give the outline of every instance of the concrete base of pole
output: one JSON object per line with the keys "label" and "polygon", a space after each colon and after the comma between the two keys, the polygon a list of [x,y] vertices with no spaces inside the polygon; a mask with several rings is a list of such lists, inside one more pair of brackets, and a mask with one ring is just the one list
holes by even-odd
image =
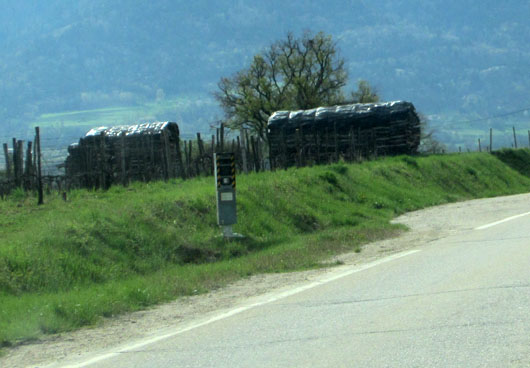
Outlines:
{"label": "concrete base of pole", "polygon": [[233,232],[232,227],[231,225],[223,225],[225,226],[221,226],[223,233],[223,237],[226,239],[239,239],[244,238],[244,236],[240,234],[236,233]]}

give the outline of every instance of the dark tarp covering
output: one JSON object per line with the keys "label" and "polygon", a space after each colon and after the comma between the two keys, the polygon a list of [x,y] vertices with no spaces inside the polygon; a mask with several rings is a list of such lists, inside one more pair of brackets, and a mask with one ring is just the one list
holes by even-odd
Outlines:
{"label": "dark tarp covering", "polygon": [[177,150],[179,138],[179,129],[177,124],[173,122],[154,122],[127,126],[101,127],[92,129],[77,143],[70,145],[68,149],[68,156],[65,163],[66,173],[72,182],[82,187],[107,187],[116,182],[125,182],[131,180],[140,180],[144,181],[162,178],[177,177]]}
{"label": "dark tarp covering", "polygon": [[289,111],[279,111],[274,113],[268,120],[268,128],[272,130],[281,129],[295,129],[300,127],[310,125],[320,127],[325,127],[331,123],[336,122],[340,125],[357,126],[364,128],[368,128],[381,126],[385,126],[404,117],[408,117],[409,114],[416,115],[415,109],[412,103],[403,101],[394,101],[383,103],[357,104],[340,105],[329,107],[321,107],[307,110]]}
{"label": "dark tarp covering", "polygon": [[296,161],[296,156],[301,154],[314,155],[318,152],[317,162],[326,162],[326,154],[334,154],[338,156],[354,155],[366,157],[374,155],[416,154],[420,141],[420,120],[412,103],[404,101],[394,101],[393,102],[362,104],[352,104],[293,111],[279,111],[270,116],[268,123],[268,136],[272,161],[283,161],[286,166],[293,165]]}

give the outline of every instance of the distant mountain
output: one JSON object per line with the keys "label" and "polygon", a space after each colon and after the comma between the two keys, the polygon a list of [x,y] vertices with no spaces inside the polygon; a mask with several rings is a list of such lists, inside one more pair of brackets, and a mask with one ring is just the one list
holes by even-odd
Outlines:
{"label": "distant mountain", "polygon": [[[289,31],[299,34],[304,30],[323,31],[333,36],[348,64],[352,85],[360,78],[369,80],[386,100],[401,99],[412,101],[425,114],[459,114],[463,116],[477,117],[530,106],[530,2],[524,0],[484,1],[458,0],[351,0],[318,2],[307,0],[292,2],[275,0],[263,2],[244,0],[193,1],[173,0],[81,0],[73,2],[50,0],[45,2],[0,0],[0,129],[7,130],[27,123],[42,113],[139,104],[165,96],[193,95],[210,96],[221,76],[228,76],[247,65],[254,54]],[[212,108],[198,112],[212,116],[221,112]]]}

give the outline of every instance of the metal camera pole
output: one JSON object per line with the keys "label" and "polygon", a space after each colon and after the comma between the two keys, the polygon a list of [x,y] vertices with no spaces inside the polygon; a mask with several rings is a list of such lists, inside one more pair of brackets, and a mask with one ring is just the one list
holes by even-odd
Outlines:
{"label": "metal camera pole", "polygon": [[214,153],[215,172],[216,176],[217,207],[217,223],[222,229],[224,239],[242,238],[243,236],[233,232],[232,225],[237,224],[236,199],[236,194],[235,157],[234,153]]}

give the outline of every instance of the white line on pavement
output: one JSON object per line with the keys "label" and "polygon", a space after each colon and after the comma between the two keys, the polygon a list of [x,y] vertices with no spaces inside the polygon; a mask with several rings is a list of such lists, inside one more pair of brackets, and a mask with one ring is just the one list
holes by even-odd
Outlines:
{"label": "white line on pavement", "polygon": [[[304,291],[350,275],[415,253],[420,252],[420,250],[411,250],[392,255],[354,268],[350,266],[344,266],[334,272],[330,275],[319,280],[293,289],[273,294],[257,302],[252,303],[235,308],[203,321],[156,336],[124,346],[120,347],[114,351],[101,354],[88,359],[82,362],[63,365],[59,367],[68,368],[82,368],[96,363],[140,348],[177,335],[232,316],[253,308],[271,303],[276,301],[299,293]],[[340,271],[345,268],[349,268],[347,271]],[[56,367],[53,363],[51,366]]]}
{"label": "white line on pavement", "polygon": [[473,230],[481,230],[498,225],[499,224],[509,221],[525,216],[530,215],[530,211],[525,213],[513,216],[491,223],[477,227]]}

